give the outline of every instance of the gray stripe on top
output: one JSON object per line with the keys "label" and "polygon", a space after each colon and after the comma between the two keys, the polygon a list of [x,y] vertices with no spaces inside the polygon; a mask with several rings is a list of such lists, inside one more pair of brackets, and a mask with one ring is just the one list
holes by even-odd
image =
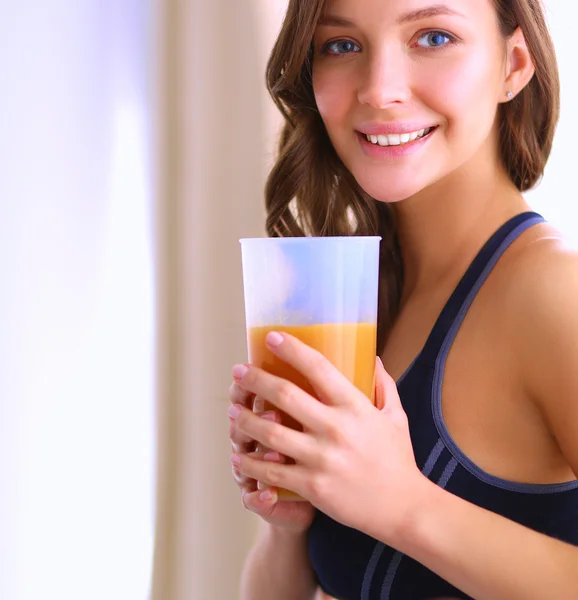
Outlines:
{"label": "gray stripe on top", "polygon": [[443,440],[439,439],[438,440],[431,452],[422,470],[422,474],[428,478],[431,473],[435,465],[439,459],[444,448]]}
{"label": "gray stripe on top", "polygon": [[398,551],[396,551],[388,567],[383,583],[381,590],[380,597],[381,600],[389,600],[392,585],[396,574],[402,559],[404,555]]}
{"label": "gray stripe on top", "polygon": [[[383,583],[380,595],[380,600],[390,600],[391,589],[401,561],[404,555],[397,550],[387,570]],[[458,464],[455,458],[451,457],[438,481],[438,485],[442,488],[446,487]],[[438,444],[442,441],[439,439]]]}
{"label": "gray stripe on top", "polygon": [[361,592],[360,600],[369,600],[371,585],[378,563],[385,548],[385,545],[381,542],[377,542],[375,546],[364,575]]}
{"label": "gray stripe on top", "polygon": [[456,459],[452,457],[446,466],[442,474],[438,483],[439,486],[444,489],[447,485],[456,468],[458,463]]}
{"label": "gray stripe on top", "polygon": [[[369,600],[370,588],[377,566],[385,548],[385,544],[381,542],[377,542],[375,546],[364,575],[361,592],[361,600]],[[444,448],[443,442],[440,438],[433,448],[421,472],[428,478],[435,465],[439,459]],[[397,556],[398,552],[392,559],[392,564]]]}
{"label": "gray stripe on top", "polygon": [[441,438],[448,449],[459,463],[476,478],[489,485],[510,491],[533,494],[546,494],[569,491],[578,488],[578,480],[555,484],[538,484],[514,482],[494,476],[481,469],[463,453],[451,436],[444,422],[442,411],[442,395],[443,377],[447,358],[458,331],[469,309],[481,287],[500,258],[508,248],[526,229],[538,223],[542,223],[543,219],[537,217],[524,222],[517,227],[505,238],[488,263],[468,295],[445,338],[436,361],[433,385],[432,408],[435,424]]}

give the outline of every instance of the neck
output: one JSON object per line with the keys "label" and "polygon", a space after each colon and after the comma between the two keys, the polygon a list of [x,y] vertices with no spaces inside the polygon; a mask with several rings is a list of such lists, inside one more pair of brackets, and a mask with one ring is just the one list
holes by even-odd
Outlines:
{"label": "neck", "polygon": [[530,209],[525,200],[501,167],[485,157],[479,155],[452,174],[416,195],[393,205],[397,221],[405,275],[402,303],[414,294],[426,292],[449,281],[455,284],[456,278],[463,273],[483,245],[495,230],[510,218]]}

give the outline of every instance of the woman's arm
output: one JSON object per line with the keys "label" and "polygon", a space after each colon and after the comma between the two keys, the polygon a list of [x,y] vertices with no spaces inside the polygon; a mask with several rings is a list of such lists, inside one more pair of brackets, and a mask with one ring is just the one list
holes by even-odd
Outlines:
{"label": "woman's arm", "polygon": [[[476,599],[578,599],[578,548],[538,533],[458,498],[425,479],[415,501],[412,520],[398,542],[399,549],[419,561]],[[523,277],[517,279],[509,310],[513,323],[513,334],[520,365],[520,378],[529,398],[538,406],[550,431],[574,473],[578,474],[578,254],[565,249],[558,240],[551,240],[531,254],[531,268],[523,270]]]}
{"label": "woman's arm", "polygon": [[316,579],[308,557],[306,541],[306,533],[296,533],[275,527],[262,521],[258,538],[247,559],[244,569],[241,584],[241,600],[313,600],[317,589]]}
{"label": "woman's arm", "polygon": [[[377,410],[321,355],[284,332],[269,346],[278,356],[307,377],[318,393],[317,400],[289,383],[250,366],[238,382],[245,389],[264,398],[306,426],[307,430],[300,433],[258,418],[243,409],[238,416],[238,427],[259,442],[297,460],[296,466],[267,463],[244,456],[237,457],[240,472],[259,481],[295,491],[338,522],[364,532],[409,555],[478,600],[567,599],[578,597],[578,548],[539,533],[452,495],[421,475],[415,463],[406,416],[393,381],[378,363],[376,371],[376,399],[382,398],[382,410]],[[520,385],[543,412],[544,420],[571,470],[578,474],[578,255],[555,252],[531,256],[534,270],[521,280],[518,276],[509,292],[505,308],[519,320],[514,329],[516,354],[520,359]]]}
{"label": "woman's arm", "polygon": [[451,494],[424,478],[422,489],[415,494],[411,521],[400,533],[399,540],[388,540],[402,552],[413,558],[477,600],[516,600],[575,599],[578,594],[578,548],[538,533],[496,514],[481,508]]}

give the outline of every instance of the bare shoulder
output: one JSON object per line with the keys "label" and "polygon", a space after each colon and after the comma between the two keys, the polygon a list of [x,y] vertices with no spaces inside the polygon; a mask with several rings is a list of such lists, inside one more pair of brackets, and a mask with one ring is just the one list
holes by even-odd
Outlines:
{"label": "bare shoulder", "polygon": [[504,276],[509,279],[504,287],[507,305],[522,341],[528,342],[527,335],[543,335],[548,333],[543,326],[545,324],[558,330],[565,330],[569,327],[578,327],[578,250],[570,246],[559,231],[547,223],[526,232],[530,235],[513,248],[512,256],[504,271]]}
{"label": "bare shoulder", "polygon": [[503,308],[507,316],[509,340],[508,347],[515,353],[521,385],[529,398],[537,404],[551,433],[555,438],[574,472],[578,474],[578,251],[570,246],[561,234],[548,223],[534,228],[514,247],[502,273],[501,298]]}

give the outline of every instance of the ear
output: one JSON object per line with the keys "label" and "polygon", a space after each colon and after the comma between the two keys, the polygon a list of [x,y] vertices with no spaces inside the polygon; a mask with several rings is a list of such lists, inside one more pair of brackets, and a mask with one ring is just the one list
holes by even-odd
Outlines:
{"label": "ear", "polygon": [[507,41],[506,47],[505,76],[503,92],[503,101],[506,102],[511,100],[506,94],[511,91],[514,97],[528,84],[534,75],[535,69],[529,52],[527,46],[525,38],[519,26]]}

